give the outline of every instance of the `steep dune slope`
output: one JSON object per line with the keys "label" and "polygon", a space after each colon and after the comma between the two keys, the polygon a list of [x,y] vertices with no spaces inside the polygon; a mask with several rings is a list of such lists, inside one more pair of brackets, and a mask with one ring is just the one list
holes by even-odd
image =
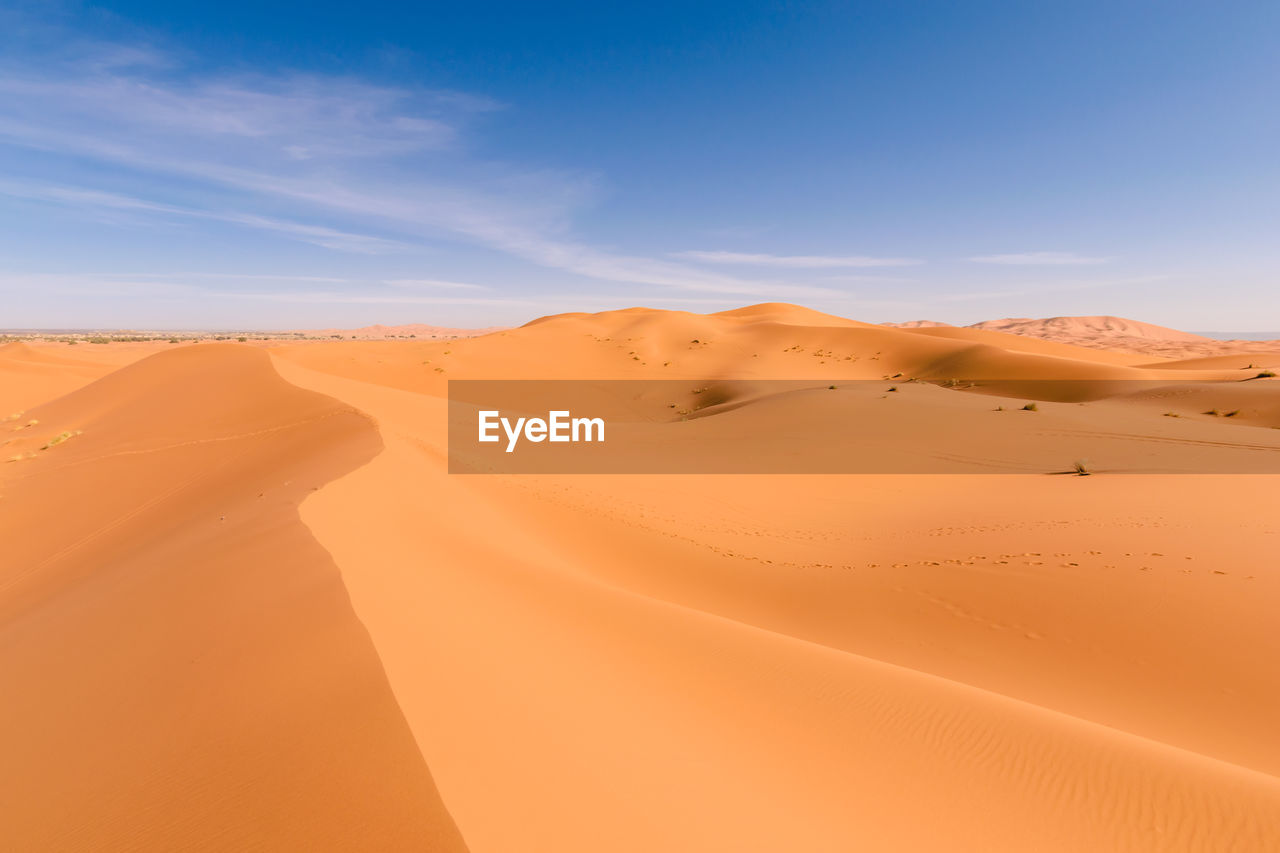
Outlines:
{"label": "steep dune slope", "polygon": [[307,493],[374,456],[380,446],[373,425],[349,407],[282,382],[263,353],[246,347],[211,344],[161,353],[28,413],[31,420],[7,430],[19,460],[0,467],[0,676],[9,699],[0,707],[5,773],[0,783],[0,818],[8,845],[20,850],[251,849],[462,849],[332,561],[297,520],[296,505]]}

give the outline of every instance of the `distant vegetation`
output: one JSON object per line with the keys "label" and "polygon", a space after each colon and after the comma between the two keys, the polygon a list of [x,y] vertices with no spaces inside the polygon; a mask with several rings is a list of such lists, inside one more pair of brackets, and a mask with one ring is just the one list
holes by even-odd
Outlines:
{"label": "distant vegetation", "polygon": [[79,430],[75,432],[66,431],[50,439],[41,449],[46,450],[63,443],[73,437],[80,434]]}

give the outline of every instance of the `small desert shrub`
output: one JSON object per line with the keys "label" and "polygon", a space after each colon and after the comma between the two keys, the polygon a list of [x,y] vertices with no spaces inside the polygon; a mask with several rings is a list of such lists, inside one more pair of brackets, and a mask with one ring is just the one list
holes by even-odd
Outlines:
{"label": "small desert shrub", "polygon": [[1177,418],[1182,416],[1177,413],[1173,412],[1168,412],[1164,413],[1164,417],[1170,417]]}
{"label": "small desert shrub", "polygon": [[1038,405],[1033,402],[1025,404],[1022,408],[1022,410],[1027,411],[1034,412],[1038,411]]}
{"label": "small desert shrub", "polygon": [[1277,376],[1276,372],[1270,370],[1266,370],[1257,374],[1254,378],[1256,379],[1269,378],[1273,378]]}
{"label": "small desert shrub", "polygon": [[248,341],[248,337],[237,337],[237,341],[243,343]]}
{"label": "small desert shrub", "polygon": [[889,392],[896,392],[899,390],[896,386],[892,386],[886,390]]}
{"label": "small desert shrub", "polygon": [[94,344],[109,344],[111,341],[111,339],[107,337],[92,337],[87,339],[87,342]]}
{"label": "small desert shrub", "polygon": [[1237,416],[1240,412],[1240,410],[1234,410],[1223,414],[1223,416],[1228,418]]}
{"label": "small desert shrub", "polygon": [[1092,473],[1088,467],[1087,460],[1078,460],[1073,463],[1073,469],[1076,474],[1080,476],[1086,476]]}
{"label": "small desert shrub", "polygon": [[1203,414],[1216,417],[1221,416],[1221,413],[1215,408],[1203,412]]}
{"label": "small desert shrub", "polygon": [[79,432],[75,432],[65,431],[50,439],[41,449],[46,450],[56,446],[79,434]]}
{"label": "small desert shrub", "polygon": [[1002,412],[1006,410],[1004,408],[1001,404],[1001,406],[997,406],[997,407],[994,411],[998,412]]}
{"label": "small desert shrub", "polygon": [[829,385],[827,390],[836,390],[837,386],[835,385]]}
{"label": "small desert shrub", "polygon": [[177,338],[172,338],[167,342],[170,344],[177,344],[181,341]]}

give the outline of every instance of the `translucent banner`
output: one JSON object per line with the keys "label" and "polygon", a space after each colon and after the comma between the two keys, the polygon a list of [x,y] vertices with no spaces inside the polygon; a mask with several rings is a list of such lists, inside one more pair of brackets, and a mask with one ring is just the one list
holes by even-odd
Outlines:
{"label": "translucent banner", "polygon": [[1280,474],[1280,381],[1268,378],[1226,382],[989,379],[918,381],[708,380],[453,380],[449,382],[449,471],[458,474],[817,474],[821,473],[1103,475],[1135,473]]}

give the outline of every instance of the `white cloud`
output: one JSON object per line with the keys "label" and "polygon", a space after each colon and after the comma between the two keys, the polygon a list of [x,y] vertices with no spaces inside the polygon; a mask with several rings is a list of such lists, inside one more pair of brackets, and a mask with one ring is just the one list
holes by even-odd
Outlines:
{"label": "white cloud", "polygon": [[408,289],[452,289],[485,290],[490,289],[485,286],[476,284],[432,279],[394,279],[384,282],[389,286]]}
{"label": "white cloud", "polygon": [[[38,291],[48,294],[129,296],[238,299],[293,303],[356,304],[511,305],[536,305],[532,299],[498,297],[425,295],[412,292],[395,292],[397,282],[359,279],[243,273],[230,274],[186,273],[163,274],[159,273],[122,274],[108,273],[15,273],[0,271],[0,294],[10,290],[20,293]],[[341,287],[328,290],[269,290],[272,283],[285,284],[298,282],[313,284],[333,284]],[[207,279],[225,279],[260,285],[259,289],[233,290],[213,288]],[[477,288],[481,286],[450,282],[429,282],[440,287]],[[414,287],[428,282],[399,282]]]}
{"label": "white cloud", "polygon": [[1165,280],[1170,277],[1166,275],[1147,275],[1124,278],[1067,281],[1028,285],[1020,288],[1000,291],[985,291],[941,294],[929,298],[934,302],[955,302],[999,298],[1030,296],[1034,295],[1146,284]]}
{"label": "white cloud", "polygon": [[537,301],[532,299],[493,297],[466,297],[403,295],[388,295],[359,293],[281,291],[277,292],[240,293],[226,295],[244,299],[288,303],[326,304],[451,305],[495,306],[516,306],[537,305]]}
{"label": "white cloud", "polygon": [[[156,63],[103,62],[50,65],[39,72],[0,73],[0,142],[95,163],[100,170],[110,170],[113,186],[125,180],[184,194],[182,204],[117,197],[87,187],[63,191],[63,203],[232,222],[343,251],[382,252],[442,239],[493,249],[531,263],[599,281],[652,285],[679,290],[776,298],[812,299],[842,295],[830,288],[729,275],[671,261],[616,252],[573,240],[569,222],[590,181],[583,176],[534,171],[514,175],[508,167],[470,160],[459,142],[470,117],[500,106],[482,96],[378,87],[346,79],[301,76],[183,79],[179,68],[155,74]],[[836,265],[902,263],[894,259],[843,258]],[[814,259],[770,264],[793,269],[814,266]],[[202,196],[213,200],[197,211],[190,199]]]}
{"label": "white cloud", "polygon": [[230,147],[239,151],[282,152],[293,158],[375,157],[450,146],[455,140],[462,115],[497,107],[493,102],[449,93],[414,92],[368,85],[349,80],[298,75],[274,78],[249,76],[214,78],[182,84],[148,79],[149,66],[102,63],[87,74],[82,67],[66,77],[0,73],[0,91],[11,114],[66,130],[92,124],[103,137],[127,136],[135,130],[185,139],[197,152]]}
{"label": "white cloud", "polygon": [[673,254],[673,256],[706,263],[774,267],[798,269],[851,268],[868,267],[886,267],[915,265],[923,262],[914,259],[859,256],[787,256],[719,251],[685,251]]}
{"label": "white cloud", "polygon": [[1088,257],[1069,252],[1028,252],[1024,253],[1002,254],[969,257],[967,260],[977,263],[1004,265],[1094,265],[1107,263],[1112,259],[1103,257]]}
{"label": "white cloud", "polygon": [[[349,283],[353,279],[325,276],[237,273],[187,272],[177,273],[145,273],[123,274],[127,278],[209,279],[245,281],[275,281],[321,283]],[[104,276],[111,276],[120,274],[100,274]]]}
{"label": "white cloud", "polygon": [[378,254],[408,248],[402,243],[375,236],[343,231],[332,228],[238,212],[223,212],[180,207],[124,195],[76,187],[46,186],[28,186],[0,182],[0,194],[53,202],[71,206],[101,208],[131,212],[214,220],[287,235],[299,240],[335,250],[366,254]]}

